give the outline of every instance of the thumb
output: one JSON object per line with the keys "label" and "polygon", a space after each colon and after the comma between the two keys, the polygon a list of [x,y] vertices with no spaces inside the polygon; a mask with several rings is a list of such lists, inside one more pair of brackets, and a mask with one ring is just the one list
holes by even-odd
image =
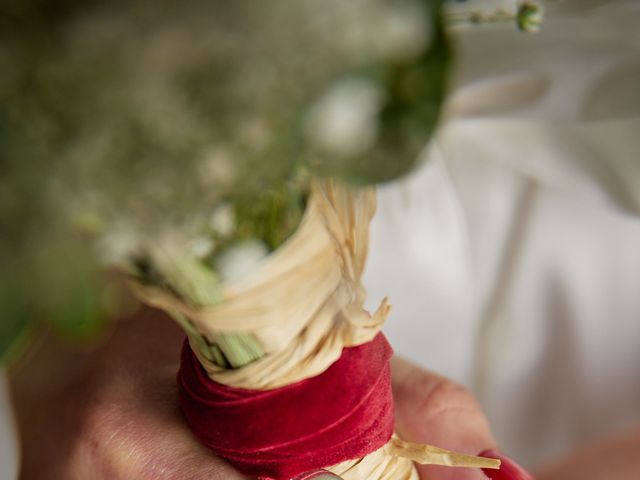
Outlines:
{"label": "thumb", "polygon": [[[429,444],[450,450],[475,455],[488,450],[495,450],[496,444],[486,419],[477,401],[471,393],[460,385],[439,375],[422,369],[405,360],[396,357],[392,361],[392,380],[395,402],[396,427],[400,436],[407,441]],[[456,468],[427,465],[417,465],[418,470],[422,479],[435,478],[442,480],[486,480],[487,478],[480,469]]]}

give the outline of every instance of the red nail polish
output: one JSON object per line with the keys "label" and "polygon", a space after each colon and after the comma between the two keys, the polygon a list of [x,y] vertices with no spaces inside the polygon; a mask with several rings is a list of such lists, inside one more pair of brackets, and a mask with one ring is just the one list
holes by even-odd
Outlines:
{"label": "red nail polish", "polygon": [[494,450],[486,450],[479,454],[480,456],[498,459],[501,461],[500,469],[483,469],[484,474],[493,480],[534,480],[533,476],[522,467],[509,458]]}

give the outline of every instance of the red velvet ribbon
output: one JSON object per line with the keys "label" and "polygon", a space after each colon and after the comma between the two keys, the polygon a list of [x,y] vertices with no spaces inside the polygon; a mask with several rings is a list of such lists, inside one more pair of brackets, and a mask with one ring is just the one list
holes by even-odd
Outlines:
{"label": "red velvet ribbon", "polygon": [[178,381],[181,407],[188,422],[195,435],[216,454],[226,459],[241,472],[267,480],[285,480],[310,470],[365,456],[383,446],[390,438],[394,430],[393,400],[391,390],[389,361],[393,352],[385,337],[379,333],[373,341],[360,346],[344,349],[341,357],[321,375],[273,390],[257,391],[226,386],[210,379],[186,342],[183,349]]}

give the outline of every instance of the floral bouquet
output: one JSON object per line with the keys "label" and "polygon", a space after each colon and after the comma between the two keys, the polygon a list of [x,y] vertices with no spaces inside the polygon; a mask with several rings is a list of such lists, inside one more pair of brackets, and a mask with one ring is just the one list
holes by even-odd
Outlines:
{"label": "floral bouquet", "polygon": [[321,467],[348,479],[418,478],[412,462],[496,468],[500,462],[405,442],[395,435],[389,365],[392,350],[380,331],[389,310],[386,298],[372,315],[363,308],[365,292],[360,281],[367,254],[368,226],[375,210],[375,183],[395,179],[411,169],[438,122],[452,56],[445,32],[441,0],[328,0],[150,1],[2,0],[0,20],[0,218],[2,222],[0,292],[4,320],[0,327],[1,354],[13,355],[34,326],[33,318],[43,318],[58,331],[81,335],[92,334],[117,306],[117,296],[102,272],[115,270],[142,302],[168,312],[187,332],[178,381],[184,415],[197,438],[241,471],[265,479],[285,480]]}

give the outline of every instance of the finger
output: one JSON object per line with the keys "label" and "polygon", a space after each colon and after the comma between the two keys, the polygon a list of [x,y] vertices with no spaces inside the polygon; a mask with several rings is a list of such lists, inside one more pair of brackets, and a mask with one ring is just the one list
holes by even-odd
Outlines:
{"label": "finger", "polygon": [[[482,451],[495,449],[495,442],[486,419],[477,401],[465,388],[441,376],[424,370],[405,360],[396,357],[392,361],[392,376],[395,402],[396,424],[399,433],[405,440],[430,444],[453,451],[475,455]],[[486,480],[486,476],[479,469],[456,468],[419,465],[418,469],[422,478],[436,478],[440,480]]]}

